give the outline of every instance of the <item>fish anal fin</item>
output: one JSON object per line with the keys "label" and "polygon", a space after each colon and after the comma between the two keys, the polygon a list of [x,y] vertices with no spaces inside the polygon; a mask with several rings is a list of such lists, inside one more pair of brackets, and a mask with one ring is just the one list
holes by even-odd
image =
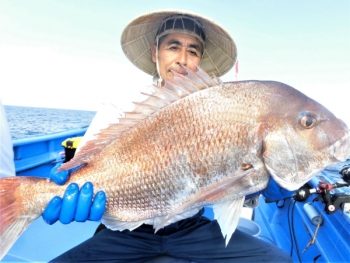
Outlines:
{"label": "fish anal fin", "polygon": [[235,194],[238,194],[245,190],[246,188],[251,186],[251,180],[244,180],[244,178],[249,178],[256,175],[257,171],[254,169],[250,169],[246,171],[239,170],[234,172],[230,175],[223,179],[218,181],[190,196],[179,206],[175,209],[160,222],[154,226],[156,232],[161,228],[165,226],[168,220],[177,215],[182,213],[188,209],[195,207],[197,205],[208,205],[220,202],[221,200],[225,199],[229,196],[235,196]]}
{"label": "fish anal fin", "polygon": [[223,236],[225,240],[226,247],[229,242],[235,230],[236,230],[241,213],[245,198],[245,196],[244,196],[231,200],[227,200],[223,202],[217,203],[213,205],[214,217],[217,221],[220,227]]}

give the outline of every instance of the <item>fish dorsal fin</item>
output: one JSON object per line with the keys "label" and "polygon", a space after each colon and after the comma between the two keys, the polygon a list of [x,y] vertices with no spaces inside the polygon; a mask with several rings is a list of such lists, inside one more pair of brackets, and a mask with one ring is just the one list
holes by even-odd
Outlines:
{"label": "fish dorsal fin", "polygon": [[150,94],[140,93],[147,96],[147,99],[141,102],[134,102],[135,107],[132,112],[124,112],[124,117],[120,118],[118,123],[110,124],[108,128],[101,130],[100,133],[96,134],[96,139],[91,140],[86,143],[75,156],[73,159],[68,162],[63,164],[58,171],[67,170],[88,163],[90,157],[102,150],[104,146],[110,143],[119,137],[125,132],[152,115],[172,103],[198,91],[222,84],[222,82],[216,77],[210,77],[204,70],[197,66],[197,70],[193,71],[186,67],[182,67],[186,70],[187,75],[183,75],[173,71],[174,78],[172,80],[166,79],[162,87],[154,86],[155,93]]}

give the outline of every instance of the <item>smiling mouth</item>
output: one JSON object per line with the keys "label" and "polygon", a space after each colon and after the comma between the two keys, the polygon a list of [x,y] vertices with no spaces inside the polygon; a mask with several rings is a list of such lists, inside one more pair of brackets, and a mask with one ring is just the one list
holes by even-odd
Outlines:
{"label": "smiling mouth", "polygon": [[179,71],[171,69],[169,71],[173,73],[175,72],[175,73],[183,75],[187,75],[188,74],[187,71]]}

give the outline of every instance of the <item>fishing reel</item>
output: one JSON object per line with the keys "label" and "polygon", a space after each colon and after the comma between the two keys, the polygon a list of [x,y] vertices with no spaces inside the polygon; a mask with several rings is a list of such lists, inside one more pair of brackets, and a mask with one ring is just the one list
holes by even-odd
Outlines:
{"label": "fishing reel", "polygon": [[350,184],[350,165],[345,165],[339,173],[342,175],[342,179],[346,182]]}
{"label": "fishing reel", "polygon": [[339,173],[342,175],[343,182],[338,182],[333,184],[327,183],[323,181],[319,181],[317,188],[304,188],[306,187],[301,188],[295,192],[292,197],[297,201],[302,202],[306,200],[309,196],[313,194],[317,194],[316,200],[321,200],[325,205],[325,209],[324,209],[327,214],[331,214],[337,211],[340,207],[346,212],[350,211],[350,193],[343,192],[331,193],[331,191],[337,188],[343,187],[350,186],[350,165],[345,165]]}

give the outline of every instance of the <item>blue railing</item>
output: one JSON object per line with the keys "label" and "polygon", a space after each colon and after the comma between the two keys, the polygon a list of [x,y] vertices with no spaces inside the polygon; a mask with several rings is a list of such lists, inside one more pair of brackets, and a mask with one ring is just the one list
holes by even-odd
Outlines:
{"label": "blue railing", "polygon": [[[67,139],[70,138],[84,135],[87,129],[88,128],[80,128],[82,129],[77,129],[60,132],[47,135],[32,137],[34,138],[28,138],[13,140],[14,159],[16,172],[17,175],[27,175],[44,176],[49,168],[50,170],[53,162],[62,160],[62,156],[61,153],[65,150],[62,146],[62,142]],[[45,168],[47,165],[47,169]]]}

